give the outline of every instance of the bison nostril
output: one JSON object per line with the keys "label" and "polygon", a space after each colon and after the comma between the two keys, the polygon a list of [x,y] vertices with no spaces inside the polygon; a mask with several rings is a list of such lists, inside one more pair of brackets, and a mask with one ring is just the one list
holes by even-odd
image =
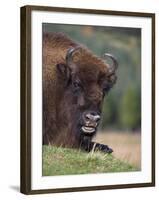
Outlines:
{"label": "bison nostril", "polygon": [[85,119],[87,120],[91,120],[92,119],[92,115],[88,113],[88,114],[85,115]]}
{"label": "bison nostril", "polygon": [[94,117],[94,121],[98,122],[100,120],[100,116],[99,115],[95,115]]}
{"label": "bison nostril", "polygon": [[96,122],[98,122],[100,119],[100,115],[96,114],[92,113],[94,114],[88,113],[85,115],[85,120],[88,120],[86,121],[90,120]]}
{"label": "bison nostril", "polygon": [[90,120],[90,115],[88,113],[85,117],[86,120]]}

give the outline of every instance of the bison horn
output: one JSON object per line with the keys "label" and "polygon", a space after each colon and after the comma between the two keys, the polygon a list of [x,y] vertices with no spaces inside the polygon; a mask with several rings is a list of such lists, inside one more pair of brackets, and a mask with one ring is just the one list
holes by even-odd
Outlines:
{"label": "bison horn", "polygon": [[79,57],[78,57],[80,53],[81,55],[81,51],[83,49],[79,46],[77,47],[68,49],[66,57],[66,62],[69,67],[70,67],[74,64],[73,63],[77,61]]}
{"label": "bison horn", "polygon": [[110,64],[112,65],[108,64],[109,68],[108,67],[109,75],[113,74],[116,70],[118,66],[118,63],[115,57],[112,55],[108,53],[105,53],[103,56],[104,59],[107,60],[107,58],[112,60],[112,64]]}

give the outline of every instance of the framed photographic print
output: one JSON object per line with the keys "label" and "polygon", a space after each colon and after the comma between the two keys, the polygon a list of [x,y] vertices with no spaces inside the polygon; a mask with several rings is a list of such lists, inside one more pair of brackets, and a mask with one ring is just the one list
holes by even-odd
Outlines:
{"label": "framed photographic print", "polygon": [[155,13],[142,13],[115,11],[95,10],[36,6],[23,6],[21,10],[21,192],[25,194],[33,194],[59,192],[66,192],[137,187],[155,186],[155,58]]}

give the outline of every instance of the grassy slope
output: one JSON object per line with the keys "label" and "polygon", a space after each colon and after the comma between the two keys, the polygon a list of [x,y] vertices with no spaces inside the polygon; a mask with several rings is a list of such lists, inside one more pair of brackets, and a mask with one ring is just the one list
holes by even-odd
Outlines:
{"label": "grassy slope", "polygon": [[92,173],[113,172],[120,172],[135,171],[138,169],[134,167],[117,159],[112,155],[105,154],[98,152],[93,152],[87,153],[79,150],[64,148],[48,146],[43,146],[43,174],[44,176],[73,174],[85,174]]}

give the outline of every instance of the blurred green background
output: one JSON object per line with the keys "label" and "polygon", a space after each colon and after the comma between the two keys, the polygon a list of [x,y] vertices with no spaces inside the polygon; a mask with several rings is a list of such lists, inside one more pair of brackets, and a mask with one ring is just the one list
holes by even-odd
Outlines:
{"label": "blurred green background", "polygon": [[111,130],[120,131],[140,132],[141,125],[141,29],[135,28],[111,27],[92,26],[74,25],[63,25],[59,24],[43,23],[43,32],[62,32],[66,34],[71,38],[76,41],[85,45],[97,55],[102,56],[105,52],[113,54],[117,58],[119,65],[117,72],[117,82],[113,88],[105,99],[103,107],[102,120],[101,119],[100,129],[103,130],[107,129]]}

